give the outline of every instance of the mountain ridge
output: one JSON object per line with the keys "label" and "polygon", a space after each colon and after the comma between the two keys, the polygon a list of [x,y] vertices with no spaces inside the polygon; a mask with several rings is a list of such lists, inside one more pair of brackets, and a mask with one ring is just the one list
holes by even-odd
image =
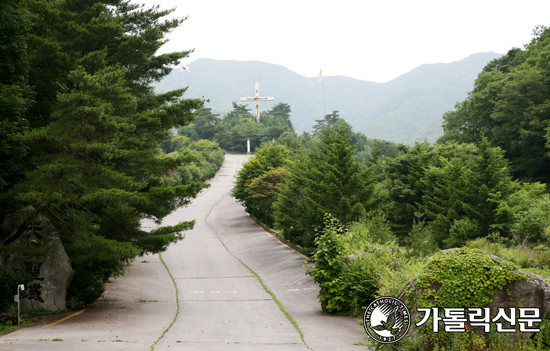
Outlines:
{"label": "mountain ridge", "polygon": [[[210,99],[205,105],[218,113],[229,112],[232,108],[231,101],[239,101],[241,97],[254,96],[254,82],[260,82],[260,96],[275,96],[275,102],[261,102],[261,110],[265,111],[283,101],[292,107],[291,120],[297,132],[310,131],[316,120],[335,110],[358,132],[362,132],[369,137],[410,144],[424,139],[433,142],[442,134],[441,119],[443,113],[453,109],[456,103],[465,99],[479,73],[488,62],[503,55],[488,52],[473,54],[459,61],[448,63],[423,64],[400,76],[385,83],[371,82],[344,76],[325,76],[321,85],[316,77],[305,77],[283,66],[257,61],[244,61],[199,59],[189,64],[190,72],[175,70],[155,86],[157,91],[162,92],[180,88],[180,78],[182,87],[189,86],[184,97]],[[253,108],[255,104],[249,103],[249,108]]]}

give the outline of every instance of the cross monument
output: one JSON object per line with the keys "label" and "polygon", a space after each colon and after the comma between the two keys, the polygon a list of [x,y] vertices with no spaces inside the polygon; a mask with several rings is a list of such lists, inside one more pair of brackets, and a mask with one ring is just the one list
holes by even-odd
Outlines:
{"label": "cross monument", "polygon": [[241,96],[240,101],[250,101],[255,100],[256,102],[256,117],[258,124],[259,122],[260,111],[259,106],[259,101],[274,101],[274,97],[260,97],[259,94],[259,84],[257,81],[255,84],[255,96],[253,97],[242,97]]}

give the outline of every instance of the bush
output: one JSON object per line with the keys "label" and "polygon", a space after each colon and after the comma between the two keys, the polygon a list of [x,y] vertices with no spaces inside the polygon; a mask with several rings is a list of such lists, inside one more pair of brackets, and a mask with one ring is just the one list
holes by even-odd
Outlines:
{"label": "bush", "polygon": [[396,238],[391,231],[390,225],[381,212],[363,218],[356,222],[353,222],[348,225],[346,234],[343,238],[342,242],[344,247],[345,255],[354,254],[359,254],[365,251],[368,245],[377,245],[396,242]]}
{"label": "bush", "polygon": [[160,158],[176,158],[187,157],[189,162],[173,170],[169,170],[167,174],[162,180],[164,185],[168,186],[185,185],[198,181],[205,181],[213,177],[222,165],[224,159],[225,151],[220,148],[217,143],[207,140],[201,140],[192,142],[187,137],[181,136],[171,138],[172,143],[169,147],[165,146],[165,150],[174,150],[167,154],[162,154]]}
{"label": "bush", "polygon": [[31,275],[26,273],[16,273],[10,270],[0,268],[0,312],[6,311],[9,307],[13,305],[14,301],[14,297],[17,293],[17,286],[21,284],[27,284],[35,278]]}
{"label": "bush", "polygon": [[329,214],[325,214],[325,227],[321,235],[315,240],[316,246],[314,257],[315,267],[306,272],[322,287],[319,297],[323,311],[332,313],[356,315],[363,312],[366,307],[375,297],[377,290],[376,286],[381,268],[381,260],[374,260],[370,257],[358,257],[344,264],[345,249],[343,243],[345,237],[352,247],[360,247],[352,242],[354,237],[344,231],[345,229],[336,218]]}
{"label": "bush", "polygon": [[406,256],[409,257],[426,257],[431,255],[439,250],[437,243],[433,239],[433,233],[430,227],[419,221],[418,223],[414,223],[411,230],[406,238],[404,239],[408,245]]}
{"label": "bush", "polygon": [[379,272],[376,263],[368,257],[358,257],[347,264],[341,280],[343,284],[347,289],[344,294],[344,298],[347,303],[346,309],[350,314],[355,316],[363,313],[366,308],[376,297],[377,290],[376,285]]}
{"label": "bush", "polygon": [[318,297],[320,299],[322,310],[327,312],[336,313],[346,311],[346,304],[345,295],[348,287],[342,279],[342,274],[344,270],[343,261],[343,247],[341,243],[340,238],[344,230],[337,219],[326,213],[325,218],[325,227],[322,234],[315,239],[316,247],[314,255],[315,267],[305,272],[312,277],[314,281],[320,285],[321,289],[320,293]]}

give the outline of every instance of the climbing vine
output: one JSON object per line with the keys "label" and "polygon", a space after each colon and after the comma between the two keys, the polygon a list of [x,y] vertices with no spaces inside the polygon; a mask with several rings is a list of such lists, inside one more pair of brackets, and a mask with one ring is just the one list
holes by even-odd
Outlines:
{"label": "climbing vine", "polygon": [[[514,272],[514,267],[511,263],[502,261],[484,254],[480,250],[465,247],[446,251],[442,251],[429,258],[426,265],[425,273],[418,277],[416,287],[425,288],[418,302],[418,307],[483,307],[492,304],[491,297],[509,283],[526,278],[525,276]],[[440,285],[440,289],[429,289],[435,284]]]}

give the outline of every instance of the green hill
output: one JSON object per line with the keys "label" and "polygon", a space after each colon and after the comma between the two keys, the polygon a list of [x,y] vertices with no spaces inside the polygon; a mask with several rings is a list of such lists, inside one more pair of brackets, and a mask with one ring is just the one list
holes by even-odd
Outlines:
{"label": "green hill", "polygon": [[[464,100],[473,88],[473,84],[478,74],[487,63],[502,54],[488,53],[477,53],[460,61],[444,64],[425,64],[391,81],[384,83],[375,83],[342,76],[328,76],[323,78],[323,85],[318,82],[318,77],[308,78],[296,73],[282,66],[256,61],[236,61],[205,59],[199,59],[189,64],[190,72],[182,72],[175,70],[156,86],[158,91],[174,90],[181,86],[189,88],[184,97],[191,98],[203,98],[211,100],[205,105],[221,114],[232,110],[231,102],[254,95],[254,82],[260,82],[260,96],[275,96],[275,102],[261,102],[261,109],[266,110],[281,102],[290,104],[292,111],[292,122],[297,132],[310,131],[316,120],[324,117],[323,92],[324,87],[326,113],[336,110],[340,110],[340,115],[353,126],[355,131],[365,133],[368,137],[406,143],[424,140],[435,141],[441,134],[441,117],[443,113],[454,108],[456,102]],[[253,108],[254,103],[250,103],[248,107]]]}

